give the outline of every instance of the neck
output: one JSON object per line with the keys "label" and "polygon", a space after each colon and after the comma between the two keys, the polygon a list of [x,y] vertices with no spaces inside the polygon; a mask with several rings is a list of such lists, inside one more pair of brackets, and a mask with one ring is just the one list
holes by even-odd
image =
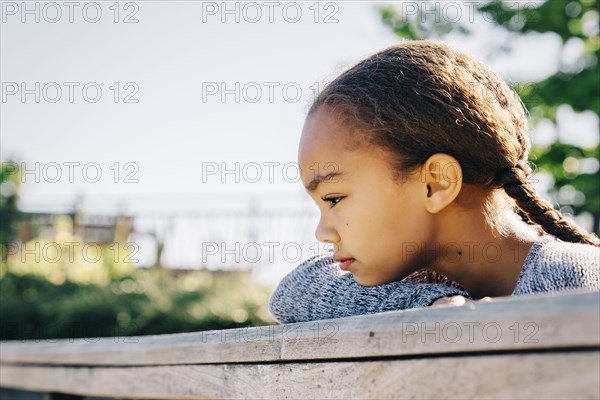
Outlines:
{"label": "neck", "polygon": [[438,250],[442,257],[438,256],[433,263],[433,269],[445,275],[450,279],[458,283],[475,298],[505,296],[511,295],[517,284],[525,260],[533,244],[539,237],[538,231],[520,220],[516,214],[506,217],[504,223],[506,234],[501,236],[488,227],[481,212],[463,213],[456,216],[461,220],[448,221],[443,225],[449,228],[439,233],[438,240],[433,242],[442,244]]}

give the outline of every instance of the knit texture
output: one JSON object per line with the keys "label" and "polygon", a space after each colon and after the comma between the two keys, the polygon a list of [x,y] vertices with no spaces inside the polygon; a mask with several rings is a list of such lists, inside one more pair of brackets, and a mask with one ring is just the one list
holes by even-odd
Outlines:
{"label": "knit texture", "polygon": [[579,289],[600,290],[600,248],[591,245],[576,243],[564,242],[551,235],[544,235],[533,244],[523,266],[516,286],[512,296],[519,295]]}
{"label": "knit texture", "polygon": [[[285,276],[272,294],[269,300],[269,310],[274,319],[282,323],[288,323],[337,318],[396,310],[429,306],[439,298],[458,295],[473,299],[467,292],[459,288],[441,284],[400,281],[374,286],[362,286],[355,281],[351,272],[341,270],[338,263],[328,253],[309,258]],[[514,291],[511,295],[518,295],[578,289],[600,290],[600,248],[589,245],[563,242],[551,235],[543,235],[534,243],[527,256]]]}

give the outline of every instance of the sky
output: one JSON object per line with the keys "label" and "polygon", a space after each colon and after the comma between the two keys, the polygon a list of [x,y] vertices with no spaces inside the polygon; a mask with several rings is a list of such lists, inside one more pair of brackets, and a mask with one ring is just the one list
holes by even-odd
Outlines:
{"label": "sky", "polygon": [[[274,7],[271,24],[267,8],[261,7],[262,19],[255,23],[249,9],[241,3],[226,3],[233,14],[225,14],[220,3],[144,1],[125,11],[122,3],[120,19],[133,12],[138,23],[115,23],[111,3],[99,2],[104,16],[96,23],[89,23],[75,10],[73,24],[67,22],[67,8],[63,8],[63,20],[53,24],[29,16],[24,24],[17,15],[4,16],[8,21],[2,25],[2,82],[26,83],[35,92],[35,82],[40,82],[40,103],[31,94],[23,102],[18,93],[6,98],[2,105],[2,158],[10,157],[29,163],[40,162],[39,173],[27,175],[22,194],[23,204],[34,208],[52,206],[80,193],[88,197],[103,196],[105,201],[123,200],[135,206],[159,198],[162,205],[204,193],[284,192],[295,193],[301,190],[294,165],[283,167],[296,161],[296,149],[306,109],[320,82],[342,67],[396,40],[378,21],[375,6],[365,3],[339,3],[330,11],[319,5],[319,11],[333,13],[339,22],[324,23],[325,14],[316,17],[308,3],[298,3],[303,16],[294,24],[296,7]],[[56,97],[58,84],[64,94],[55,104],[45,101]],[[69,101],[69,86],[63,82],[73,82],[73,103]],[[63,177],[55,183],[58,169],[52,163],[58,163]],[[97,86],[101,88],[102,96],[95,104]],[[43,85],[56,82],[49,86],[45,97]],[[95,182],[98,170],[103,177]],[[121,98],[115,103],[117,88]],[[235,173],[221,175],[226,169]]]}
{"label": "sky", "polygon": [[[287,201],[306,201],[297,172],[297,147],[306,111],[317,91],[343,69],[374,52],[400,41],[381,21],[377,8],[386,3],[402,9],[407,2],[232,2],[168,1],[102,2],[75,2],[73,6],[44,2],[2,2],[0,75],[2,86],[0,157],[26,163],[29,173],[23,176],[20,206],[31,211],[54,210],[69,208],[78,197],[91,211],[119,207],[129,211],[202,207],[206,202],[228,204],[245,198],[246,193],[271,197],[276,194]],[[486,52],[507,38],[486,23],[471,22],[462,2],[446,2],[443,7],[439,6],[430,18],[455,18],[447,3],[462,5],[461,22],[468,22],[477,34],[471,40],[448,38],[449,43],[487,62],[507,80],[541,80],[558,69],[559,39],[552,35],[534,35],[517,44],[513,57],[494,57]]]}
{"label": "sky", "polygon": [[[0,79],[3,87],[0,108],[0,159],[16,161],[24,166],[19,206],[27,212],[70,211],[77,200],[88,213],[123,212],[139,216],[195,213],[211,209],[247,209],[257,205],[266,210],[288,209],[317,211],[298,178],[297,147],[306,112],[317,92],[345,68],[400,40],[382,23],[378,8],[387,4],[408,12],[411,2],[343,1],[206,2],[198,1],[170,1],[1,2],[0,49]],[[579,54],[576,44],[563,51],[559,37],[553,34],[532,34],[517,40],[482,20],[472,19],[465,2],[439,1],[426,18],[450,18],[467,24],[474,34],[469,38],[450,36],[445,42],[482,60],[509,82],[529,82],[544,79]],[[560,109],[559,129],[545,123],[531,135],[542,144],[560,137],[562,141],[593,146],[599,140],[597,115],[576,115],[567,107]],[[298,228],[286,240],[309,244],[316,220],[291,221],[287,224]],[[515,49],[510,55],[497,55],[490,50],[509,42]],[[198,228],[191,227],[171,236],[186,238]],[[275,232],[264,225],[259,232]],[[175,258],[184,253],[174,249]]]}

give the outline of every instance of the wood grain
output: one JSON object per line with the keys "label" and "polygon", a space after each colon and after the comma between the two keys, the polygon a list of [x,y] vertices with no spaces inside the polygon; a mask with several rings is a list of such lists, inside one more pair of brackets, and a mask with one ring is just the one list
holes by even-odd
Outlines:
{"label": "wood grain", "polygon": [[63,391],[80,394],[126,398],[167,399],[402,399],[410,398],[431,399],[594,399],[600,398],[600,351],[572,352],[482,355],[476,356],[441,356],[437,358],[351,362],[332,362],[255,364],[187,365],[142,367],[97,368],[81,367],[3,366],[0,370],[0,380],[18,388],[48,391]]}
{"label": "wood grain", "polygon": [[303,323],[166,335],[117,338],[62,340],[49,342],[19,341],[0,342],[0,386],[48,393],[59,392],[77,395],[141,399],[397,399],[401,398],[496,399],[522,398],[535,399],[600,399],[600,292],[579,291],[551,294],[502,298],[489,303],[472,303],[461,307],[451,306],[415,309]]}
{"label": "wood grain", "polygon": [[451,306],[394,311],[375,314],[301,323],[212,331],[152,336],[60,340],[36,342],[0,341],[0,362],[69,365],[161,365],[308,360],[327,360],[362,357],[423,355],[486,351],[544,349],[584,347],[596,348],[600,347],[600,292],[586,292],[510,297],[488,303],[474,303],[459,307]]}

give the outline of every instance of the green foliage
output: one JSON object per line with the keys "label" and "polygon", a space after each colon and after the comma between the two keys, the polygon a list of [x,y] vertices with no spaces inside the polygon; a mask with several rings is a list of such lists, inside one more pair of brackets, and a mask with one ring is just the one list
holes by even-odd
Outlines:
{"label": "green foliage", "polygon": [[138,270],[133,274],[114,281],[110,285],[80,284],[67,281],[57,286],[40,276],[30,274],[18,275],[8,271],[0,281],[0,340],[115,337],[186,332],[264,325],[275,322],[269,317],[266,306],[271,289],[247,285],[248,277],[234,273],[198,271],[174,277],[162,270]]}
{"label": "green foliage", "polygon": [[[600,191],[597,189],[600,181],[600,171],[597,171],[593,174],[582,174],[573,171],[573,168],[568,166],[569,163],[574,163],[576,168],[579,163],[583,160],[594,158],[600,159],[599,148],[584,149],[576,146],[561,143],[557,142],[550,146],[544,147],[534,147],[531,152],[530,159],[534,159],[538,168],[549,172],[553,177],[555,181],[551,193],[555,198],[559,198],[559,193],[562,189],[563,193],[571,189],[575,190],[573,201],[566,201],[573,210],[576,215],[584,211],[590,211],[596,214],[600,212]],[[579,196],[575,195],[579,192]],[[585,194],[582,198],[581,194]]]}
{"label": "green foliage", "polygon": [[[19,225],[28,226],[33,216],[17,210],[19,176],[17,163],[3,163],[0,167],[0,185],[5,184],[0,199],[1,245],[11,245],[12,252],[0,247],[0,340],[116,337],[187,332],[261,325],[274,323],[267,310],[268,298],[273,288],[255,285],[249,272],[238,271],[226,272],[195,271],[173,273],[162,268],[138,269],[128,260],[130,255],[125,244],[117,242],[106,245],[85,242],[73,232],[73,216],[53,215],[52,228],[42,237],[35,231],[32,239],[22,243],[16,232]],[[82,245],[94,246],[101,255],[97,260],[85,259],[81,250]],[[30,250],[38,249],[24,258],[20,251],[15,252],[15,246]],[[61,257],[43,250],[50,244],[47,248],[60,251]],[[70,252],[67,243],[78,244],[77,251]]]}
{"label": "green foliage", "polygon": [[[556,124],[556,111],[561,104],[568,104],[576,113],[588,110],[600,115],[600,72],[598,62],[600,55],[600,38],[597,27],[599,0],[548,0],[534,7],[532,2],[508,2],[500,0],[492,0],[487,2],[474,3],[477,15],[485,21],[503,29],[516,38],[531,33],[553,33],[559,36],[564,44],[578,44],[583,50],[581,57],[568,65],[562,64],[558,72],[539,82],[516,84],[514,89],[521,97],[531,116],[530,123],[533,128],[542,118]],[[533,147],[530,160],[537,166],[537,170],[551,174],[554,179],[554,185],[550,192],[555,204],[568,205],[577,214],[586,212],[593,214],[593,230],[600,234],[600,172],[579,171],[572,169],[573,165],[583,165],[585,158],[599,158],[600,147],[585,149],[557,141],[549,146]],[[458,21],[447,21],[440,17],[444,2],[432,2],[425,7],[412,3],[411,8],[404,7],[399,10],[392,6],[381,7],[382,21],[401,37],[409,39],[442,39],[451,35],[467,36],[472,33],[469,23]],[[510,58],[510,45],[506,44],[495,51]],[[577,196],[559,196],[570,189],[578,192]],[[438,13],[431,13],[436,6]],[[585,201],[581,203],[582,195]]]}
{"label": "green foliage", "polygon": [[9,161],[0,163],[0,258],[0,262],[5,262],[6,247],[10,241],[14,238],[16,221],[19,217],[19,213],[17,209],[17,194],[20,181],[18,178],[20,176],[18,164]]}

